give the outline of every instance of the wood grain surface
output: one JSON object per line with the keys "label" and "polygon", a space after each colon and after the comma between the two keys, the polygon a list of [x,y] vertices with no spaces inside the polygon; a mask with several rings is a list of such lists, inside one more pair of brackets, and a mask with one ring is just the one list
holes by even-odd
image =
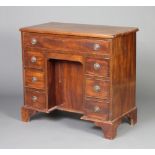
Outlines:
{"label": "wood grain surface", "polygon": [[114,38],[114,37],[129,33],[138,31],[138,28],[132,27],[113,26],[101,25],[93,25],[83,24],[65,23],[52,22],[48,23],[32,26],[19,29],[24,32],[29,32],[46,33],[64,35],[72,35],[86,37],[92,37],[109,38]]}

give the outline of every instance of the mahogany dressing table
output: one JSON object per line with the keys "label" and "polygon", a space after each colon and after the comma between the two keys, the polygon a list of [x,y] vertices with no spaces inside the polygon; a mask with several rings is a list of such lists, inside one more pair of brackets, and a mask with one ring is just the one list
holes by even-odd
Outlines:
{"label": "mahogany dressing table", "polygon": [[116,131],[123,118],[128,118],[130,124],[133,125],[137,122],[137,109],[135,103],[136,70],[136,33],[139,29],[131,27],[122,27],[94,25],[87,25],[51,22],[44,24],[23,28],[20,29],[22,36],[22,48],[23,68],[24,90],[24,104],[21,110],[22,121],[27,122],[29,121],[31,116],[38,112],[42,112],[49,113],[57,109],[70,112],[83,114],[82,115],[81,119],[94,122],[96,126],[98,126],[102,128],[105,138],[112,139],[116,136]]}

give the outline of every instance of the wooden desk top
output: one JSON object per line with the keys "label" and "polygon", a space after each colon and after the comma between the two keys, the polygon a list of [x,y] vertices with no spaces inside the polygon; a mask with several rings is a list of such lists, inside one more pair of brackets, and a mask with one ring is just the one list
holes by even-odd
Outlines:
{"label": "wooden desk top", "polygon": [[37,25],[32,26],[28,27],[21,28],[20,30],[26,32],[46,33],[50,34],[63,35],[79,36],[88,37],[106,38],[113,38],[117,36],[123,35],[131,32],[135,32],[138,31],[138,28],[134,27],[121,27],[115,26],[97,25],[77,24],[69,23],[65,23],[52,22],[48,23]]}

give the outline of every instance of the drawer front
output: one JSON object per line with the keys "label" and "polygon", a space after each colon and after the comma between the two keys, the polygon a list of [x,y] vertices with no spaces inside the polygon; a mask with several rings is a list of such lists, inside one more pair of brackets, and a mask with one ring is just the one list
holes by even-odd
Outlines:
{"label": "drawer front", "polygon": [[109,53],[110,46],[110,42],[105,40],[89,39],[83,39],[64,37],[58,37],[50,35],[45,34],[31,33],[24,33],[24,37],[23,42],[24,40],[24,45],[28,46],[29,47],[44,48],[56,50],[69,51],[87,52],[92,53],[98,54],[102,54]]}
{"label": "drawer front", "polygon": [[26,67],[39,69],[43,69],[45,65],[45,61],[44,54],[42,52],[34,51],[24,51],[24,66]]}
{"label": "drawer front", "polygon": [[41,89],[45,89],[45,77],[44,72],[39,71],[32,69],[25,69],[25,86],[32,88]]}
{"label": "drawer front", "polygon": [[108,120],[109,110],[109,103],[103,100],[99,101],[93,100],[92,99],[90,100],[86,99],[85,102],[85,113],[87,116],[95,118],[104,120]]}
{"label": "drawer front", "polygon": [[37,91],[32,89],[26,89],[25,92],[25,104],[28,106],[35,108],[44,110],[45,108],[46,110],[46,97],[44,92]]}
{"label": "drawer front", "polygon": [[104,99],[108,99],[109,97],[109,81],[105,81],[93,79],[86,79],[86,96],[88,97],[92,97]]}
{"label": "drawer front", "polygon": [[109,60],[102,60],[90,58],[87,58],[86,61],[86,74],[92,75],[95,76],[106,77],[104,78],[109,77]]}

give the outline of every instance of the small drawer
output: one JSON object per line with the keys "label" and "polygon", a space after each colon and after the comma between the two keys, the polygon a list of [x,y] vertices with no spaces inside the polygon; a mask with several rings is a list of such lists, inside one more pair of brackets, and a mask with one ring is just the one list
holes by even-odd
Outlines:
{"label": "small drawer", "polygon": [[109,53],[110,49],[110,41],[105,40],[89,39],[85,39],[79,38],[81,39],[76,38],[64,37],[60,37],[52,35],[47,34],[29,33],[24,33],[23,37],[24,45],[30,47],[43,48],[55,50],[68,51],[85,52],[89,53],[102,54]]}
{"label": "small drawer", "polygon": [[86,74],[92,75],[95,76],[106,77],[104,78],[109,77],[109,61],[108,59],[106,60],[95,59],[91,58],[87,58],[86,61]]}
{"label": "small drawer", "polygon": [[44,53],[37,51],[24,51],[24,66],[26,67],[39,69],[43,69],[45,65],[45,62]]}
{"label": "small drawer", "polygon": [[86,91],[85,89],[86,93],[87,98],[88,97],[92,97],[104,99],[108,99],[109,97],[109,81],[98,80],[94,79],[86,79]]}
{"label": "small drawer", "polygon": [[39,109],[43,110],[46,109],[46,97],[44,92],[42,91],[38,91],[31,89],[26,89],[25,92],[25,105],[28,106]]}
{"label": "small drawer", "polygon": [[109,103],[107,101],[103,100],[97,101],[99,100],[91,100],[93,99],[89,100],[87,98],[85,101],[85,114],[89,117],[91,117],[104,120],[108,120],[109,112]]}
{"label": "small drawer", "polygon": [[39,70],[29,69],[25,69],[25,86],[27,87],[39,89],[45,89],[45,77],[44,72],[38,71]]}

